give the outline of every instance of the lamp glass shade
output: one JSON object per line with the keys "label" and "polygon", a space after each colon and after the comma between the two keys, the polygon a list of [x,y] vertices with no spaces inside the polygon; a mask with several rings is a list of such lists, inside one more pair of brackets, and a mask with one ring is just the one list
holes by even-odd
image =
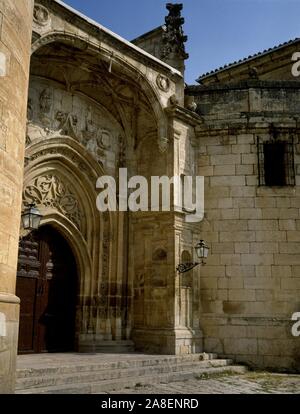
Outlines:
{"label": "lamp glass shade", "polygon": [[29,207],[25,209],[21,217],[22,219],[23,228],[26,230],[35,230],[39,228],[42,215],[41,215],[39,211],[34,205],[30,205]]}
{"label": "lamp glass shade", "polygon": [[196,246],[195,248],[197,256],[200,259],[206,259],[208,256],[209,249],[205,242],[202,240],[200,240],[200,241]]}

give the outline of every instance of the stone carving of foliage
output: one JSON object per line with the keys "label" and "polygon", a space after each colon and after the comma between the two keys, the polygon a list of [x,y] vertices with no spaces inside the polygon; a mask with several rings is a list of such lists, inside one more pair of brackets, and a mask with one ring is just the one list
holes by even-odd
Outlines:
{"label": "stone carving of foliage", "polygon": [[37,205],[43,206],[47,208],[54,208],[71,220],[79,230],[82,230],[83,213],[81,207],[77,198],[74,194],[62,180],[58,176],[49,174],[35,178],[31,184],[27,186],[24,192],[24,202],[27,204],[34,203]]}

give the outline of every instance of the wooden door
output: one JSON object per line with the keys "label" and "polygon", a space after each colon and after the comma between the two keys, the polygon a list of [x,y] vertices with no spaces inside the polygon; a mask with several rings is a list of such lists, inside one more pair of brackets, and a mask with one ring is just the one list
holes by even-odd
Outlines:
{"label": "wooden door", "polygon": [[61,352],[74,351],[75,322],[77,287],[77,279],[76,264],[71,250],[68,244],[60,234],[50,226],[45,226],[20,241],[16,293],[21,299],[20,315],[19,348],[19,353]]}

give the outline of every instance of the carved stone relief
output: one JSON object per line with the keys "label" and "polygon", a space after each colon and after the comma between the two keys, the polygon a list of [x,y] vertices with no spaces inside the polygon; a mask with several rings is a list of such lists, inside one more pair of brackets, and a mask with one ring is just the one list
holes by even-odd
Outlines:
{"label": "carved stone relief", "polygon": [[101,318],[104,319],[109,316],[108,302],[109,284],[109,264],[110,256],[109,258],[110,238],[110,232],[109,217],[107,213],[103,213],[103,242],[102,249],[103,247],[102,256],[102,274],[100,290],[99,294],[100,294],[101,307],[100,312]]}
{"label": "carved stone relief", "polygon": [[24,204],[29,204],[33,203],[39,206],[56,209],[70,220],[71,220],[76,227],[81,231],[83,230],[83,220],[84,216],[82,208],[76,196],[68,186],[68,185],[63,182],[61,178],[56,175],[49,174],[35,178],[24,190]]}
{"label": "carved stone relief", "polygon": [[166,135],[161,135],[159,138],[158,143],[159,149],[161,153],[165,153],[167,151],[168,147],[169,141]]}
{"label": "carved stone relief", "polygon": [[126,146],[125,139],[123,135],[120,135],[119,138],[119,168],[121,168],[125,167],[126,163]]}
{"label": "carved stone relief", "polygon": [[33,115],[33,104],[32,99],[28,99],[27,110],[27,117],[28,121],[32,121]]}
{"label": "carved stone relief", "polygon": [[52,94],[50,88],[45,88],[40,95],[39,100],[39,118],[43,125],[47,126],[47,127],[51,125],[51,120],[49,116],[51,111],[53,98],[52,99]]}
{"label": "carved stone relief", "polygon": [[36,4],[34,7],[33,16],[34,22],[39,25],[41,26],[45,26],[49,24],[50,22],[50,15],[48,10],[43,6],[39,4]]}
{"label": "carved stone relief", "polygon": [[93,105],[86,99],[63,90],[44,83],[33,82],[29,91],[28,110],[28,119],[26,143],[28,145],[37,140],[43,140],[61,136],[68,136],[80,142],[95,159],[101,164],[105,164],[108,158],[111,164],[115,164],[119,151],[119,137],[122,131],[120,126],[105,110]]}
{"label": "carved stone relief", "polygon": [[157,77],[156,81],[158,88],[164,92],[168,92],[170,88],[170,82],[168,78],[159,74]]}

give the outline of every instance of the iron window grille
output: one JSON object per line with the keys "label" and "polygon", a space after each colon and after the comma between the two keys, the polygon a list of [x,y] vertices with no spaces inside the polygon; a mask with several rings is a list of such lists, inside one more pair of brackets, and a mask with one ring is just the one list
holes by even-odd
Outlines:
{"label": "iron window grille", "polygon": [[295,186],[294,148],[294,137],[290,136],[287,140],[282,140],[275,138],[265,141],[258,137],[257,139],[258,159],[259,186],[268,186],[272,187],[277,186]]}

